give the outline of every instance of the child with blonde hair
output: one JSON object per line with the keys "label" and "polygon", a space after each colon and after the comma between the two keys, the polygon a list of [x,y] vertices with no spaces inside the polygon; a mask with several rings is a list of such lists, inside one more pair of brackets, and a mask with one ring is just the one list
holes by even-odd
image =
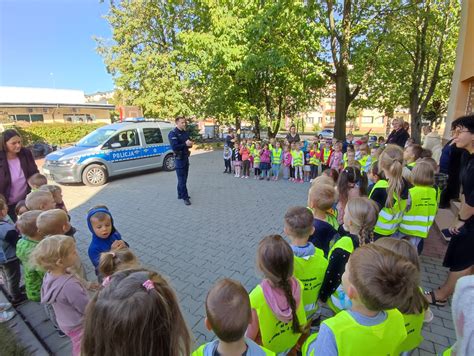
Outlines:
{"label": "child with blonde hair", "polygon": [[312,243],[308,241],[310,235],[314,232],[313,219],[313,215],[309,209],[305,207],[293,207],[288,209],[284,217],[284,231],[286,235],[290,237],[292,250],[294,255],[294,276],[303,283],[303,299],[304,307],[308,320],[317,318],[320,314],[318,302],[319,291],[327,268],[328,262],[322,250],[316,248]]}
{"label": "child with blonde hair", "polygon": [[328,260],[328,266],[320,293],[320,298],[322,302],[326,302],[331,309],[336,312],[341,310],[350,308],[350,302],[346,296],[341,286],[341,278],[348,260],[352,252],[360,246],[373,242],[373,231],[378,215],[378,209],[375,203],[367,198],[363,197],[356,197],[349,200],[345,207],[343,230],[347,233],[339,238],[332,247],[329,253]]}
{"label": "child with blonde hair", "polygon": [[334,144],[334,148],[332,153],[330,156],[328,164],[329,168],[334,169],[339,172],[343,166],[342,142],[337,142]]}
{"label": "child with blonde hair", "polygon": [[423,248],[424,240],[428,237],[429,231],[433,223],[438,210],[439,195],[437,190],[434,186],[434,174],[433,167],[427,162],[421,161],[416,164],[412,171],[412,181],[414,186],[409,189],[407,207],[403,214],[403,217],[400,226],[399,231],[409,237],[410,242],[417,247],[419,254],[421,254]]}
{"label": "child with blonde hair", "polygon": [[295,149],[292,153],[292,166],[294,170],[294,182],[300,183],[304,183],[303,177],[304,155],[304,154],[299,145],[296,145]]}
{"label": "child with blonde hair", "polygon": [[290,175],[291,169],[291,163],[292,159],[291,152],[288,144],[284,146],[283,159],[283,179],[286,180],[291,179],[291,173]]}
{"label": "child with blonde hair", "polygon": [[116,272],[128,269],[140,268],[140,264],[137,258],[130,249],[126,248],[122,249],[114,250],[107,252],[102,253],[100,257],[98,270],[100,274],[105,277],[109,277]]}
{"label": "child with blonde hair", "polygon": [[309,240],[314,246],[323,251],[325,256],[328,256],[330,242],[334,237],[338,229],[333,225],[337,225],[337,218],[329,212],[332,208],[337,198],[337,194],[334,186],[327,184],[321,184],[313,182],[308,194],[308,207],[312,210],[313,216],[313,225],[315,230],[309,238]]}
{"label": "child with blonde hair", "polygon": [[280,235],[271,235],[264,238],[259,244],[257,254],[257,266],[264,276],[263,281],[253,289],[250,295],[250,301],[252,312],[252,321],[247,330],[246,336],[273,352],[285,354],[294,348],[305,329],[307,321],[304,308],[302,283],[293,276],[294,258],[292,250],[288,243]]}
{"label": "child with blonde hair", "polygon": [[247,328],[251,321],[251,312],[249,295],[240,282],[225,278],[219,281],[212,287],[207,296],[205,303],[206,311],[205,326],[209,331],[213,331],[216,335],[217,339],[203,345],[193,352],[192,356],[236,355],[268,355],[273,353],[263,348],[250,339],[244,337]]}
{"label": "child with blonde hair", "polygon": [[191,354],[191,334],[187,326],[180,308],[177,297],[169,282],[158,273],[144,269],[130,269],[116,272],[105,286],[95,294],[87,308],[84,324],[84,332],[81,353],[85,356],[102,355],[106,356],[119,355],[151,355],[186,356]]}
{"label": "child with blonde hair", "polygon": [[44,175],[39,173],[35,173],[29,177],[27,182],[31,189],[31,191],[35,191],[37,190],[42,186],[47,184],[47,179]]}
{"label": "child with blonde hair", "polygon": [[403,151],[398,145],[388,145],[381,154],[378,162],[379,166],[379,170],[383,172],[387,180],[378,180],[368,197],[374,200],[379,206],[380,210],[376,226],[374,230],[376,237],[391,236],[397,233],[406,207],[410,185],[402,176],[403,164]]}
{"label": "child with blonde hair", "polygon": [[242,157],[240,153],[240,145],[239,141],[234,142],[234,147],[232,150],[232,162],[234,169],[235,172],[234,177],[238,178],[240,177],[242,162]]}
{"label": "child with blonde hair", "polygon": [[47,210],[54,209],[56,205],[55,201],[52,194],[48,191],[37,190],[33,191],[26,196],[25,203],[29,211],[30,210],[41,210],[45,211]]}
{"label": "child with blonde hair", "polygon": [[408,260],[384,248],[370,244],[359,248],[352,253],[342,277],[342,284],[346,295],[350,298],[352,306],[350,310],[346,310],[322,322],[319,333],[314,335],[310,336],[303,347],[303,355],[311,355],[315,353],[323,355],[395,355],[407,336],[403,316],[396,308],[410,298],[419,281],[419,273],[415,266]]}
{"label": "child with blonde hair", "polygon": [[[420,345],[423,340],[422,332],[423,322],[429,322],[433,319],[433,315],[429,308],[429,305],[423,294],[422,290],[420,286],[421,281],[419,279],[411,297],[406,300],[406,302],[396,307],[403,314],[407,333],[407,337],[399,348],[398,354],[409,353]],[[405,240],[399,240],[391,238],[381,238],[375,242],[375,245],[385,248],[405,258],[414,264],[418,272],[420,272],[420,264],[416,249],[415,247]]]}
{"label": "child with blonde hair", "polygon": [[49,304],[53,307],[57,322],[61,330],[71,339],[72,345],[72,355],[77,356],[81,354],[81,341],[83,329],[82,322],[89,299],[87,292],[83,285],[74,275],[69,273],[68,269],[74,266],[78,260],[78,256],[73,238],[65,235],[53,235],[45,238],[41,241],[32,253],[31,259],[36,265],[46,271],[41,290],[41,302]]}
{"label": "child with blonde hair", "polygon": [[62,190],[60,186],[56,185],[49,185],[47,184],[40,187],[39,190],[44,191],[49,191],[52,195],[55,202],[55,208],[64,210],[67,214],[68,211],[66,207],[63,199]]}

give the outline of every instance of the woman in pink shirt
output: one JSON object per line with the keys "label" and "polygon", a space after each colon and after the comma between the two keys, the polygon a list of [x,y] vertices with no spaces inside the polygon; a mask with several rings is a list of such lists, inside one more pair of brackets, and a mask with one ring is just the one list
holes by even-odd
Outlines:
{"label": "woman in pink shirt", "polygon": [[17,131],[12,129],[8,129],[3,132],[0,137],[0,193],[4,196],[7,201],[8,207],[8,215],[16,222],[15,206],[20,200],[24,200],[30,189],[27,183],[28,178],[39,172],[32,154],[28,149],[22,147],[21,137]]}

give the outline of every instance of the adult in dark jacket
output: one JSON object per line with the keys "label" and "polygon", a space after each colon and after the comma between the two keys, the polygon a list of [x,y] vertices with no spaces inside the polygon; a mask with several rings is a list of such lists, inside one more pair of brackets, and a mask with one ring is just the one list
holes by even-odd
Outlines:
{"label": "adult in dark jacket", "polygon": [[296,127],[295,125],[291,125],[290,127],[290,131],[286,136],[287,143],[290,144],[301,141],[300,137],[298,133],[296,133]]}
{"label": "adult in dark jacket", "polygon": [[16,222],[15,205],[21,200],[23,200],[30,191],[27,181],[34,174],[39,172],[32,154],[29,150],[23,147],[21,137],[17,131],[12,129],[8,129],[3,132],[0,137],[0,193],[4,196],[7,201],[8,207],[8,215]]}
{"label": "adult in dark jacket", "polygon": [[406,142],[410,136],[408,132],[404,128],[404,122],[402,119],[396,118],[394,119],[393,119],[391,125],[392,123],[393,130],[390,134],[387,139],[386,144],[395,144],[399,146],[403,149],[405,145]]}
{"label": "adult in dark jacket", "polygon": [[441,154],[439,165],[440,172],[448,175],[446,188],[442,191],[440,201],[439,208],[450,208],[450,199],[459,199],[460,187],[460,176],[461,160],[464,150],[455,146],[454,139],[451,139],[443,148]]}

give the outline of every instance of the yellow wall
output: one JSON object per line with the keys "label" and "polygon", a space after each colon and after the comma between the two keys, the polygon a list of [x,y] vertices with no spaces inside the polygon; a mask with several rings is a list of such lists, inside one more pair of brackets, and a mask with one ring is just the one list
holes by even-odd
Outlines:
{"label": "yellow wall", "polygon": [[65,122],[64,115],[85,115],[87,114],[93,117],[93,121],[110,123],[110,111],[106,109],[97,109],[80,107],[76,108],[67,108],[63,107],[57,108],[40,108],[42,107],[34,108],[10,108],[0,107],[0,121],[9,122],[9,115],[26,115],[30,114],[35,115],[42,114],[43,116],[44,122],[50,123],[55,122]]}

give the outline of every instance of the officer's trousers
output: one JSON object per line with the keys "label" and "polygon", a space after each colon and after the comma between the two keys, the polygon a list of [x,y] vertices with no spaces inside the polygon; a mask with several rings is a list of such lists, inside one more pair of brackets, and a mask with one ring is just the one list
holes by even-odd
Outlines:
{"label": "officer's trousers", "polygon": [[187,158],[185,159],[177,159],[175,160],[176,164],[176,172],[178,181],[177,188],[178,195],[178,199],[189,199],[189,197],[186,185],[187,183],[188,174],[189,170],[189,159]]}

